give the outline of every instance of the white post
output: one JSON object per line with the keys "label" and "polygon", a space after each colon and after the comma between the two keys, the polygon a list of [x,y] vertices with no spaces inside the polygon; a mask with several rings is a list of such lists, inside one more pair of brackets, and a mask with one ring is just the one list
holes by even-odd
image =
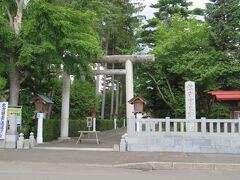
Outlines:
{"label": "white post", "polygon": [[58,138],[62,140],[66,139],[69,139],[68,135],[69,123],[69,112],[70,94],[70,84],[71,82],[70,75],[64,72],[63,75],[63,82],[62,97],[62,101],[61,118],[61,129],[60,138]]}
{"label": "white post", "polygon": [[37,133],[37,142],[38,144],[43,143],[43,113],[37,113],[38,122]]}
{"label": "white post", "polygon": [[141,125],[140,124],[139,120],[141,120],[143,115],[141,114],[143,113],[137,113],[136,116],[137,121],[136,122],[137,128],[136,128],[138,133],[139,131],[140,133],[140,128],[143,128],[139,126]]}
{"label": "white post", "polygon": [[169,133],[171,131],[170,122],[170,117],[166,117],[166,133]]}
{"label": "white post", "polygon": [[134,94],[133,85],[133,66],[131,61],[129,60],[127,60],[125,65],[126,71],[126,110],[127,128],[127,133],[130,135],[134,130],[134,122],[130,122],[130,121],[134,121],[134,117],[133,115],[134,109],[132,104],[128,103],[129,100],[133,98]]}
{"label": "white post", "polygon": [[114,118],[114,129],[117,129],[117,120],[118,119]]}
{"label": "white post", "polygon": [[93,131],[96,131],[96,118],[93,118]]}
{"label": "white post", "polygon": [[202,133],[206,133],[206,119],[207,118],[203,117],[201,119],[201,131]]}
{"label": "white post", "polygon": [[[185,106],[186,112],[185,110],[186,115],[187,125],[187,132],[194,132],[195,128],[194,129],[195,125],[194,121],[196,120],[196,110],[195,93],[195,82],[189,81],[188,80],[185,84]],[[192,122],[189,122],[190,121]]]}

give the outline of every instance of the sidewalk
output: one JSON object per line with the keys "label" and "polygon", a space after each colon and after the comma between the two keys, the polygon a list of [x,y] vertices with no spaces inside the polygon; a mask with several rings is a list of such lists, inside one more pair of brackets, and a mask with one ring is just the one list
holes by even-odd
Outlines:
{"label": "sidewalk", "polygon": [[82,166],[95,166],[110,167],[125,168],[146,170],[161,169],[213,169],[237,170],[240,171],[240,154],[212,154],[190,153],[171,153],[145,152],[123,152],[123,153],[114,151],[113,146],[115,144],[119,144],[122,135],[127,131],[124,127],[120,129],[114,130],[99,133],[100,143],[99,145],[93,142],[86,142],[76,145],[77,138],[74,138],[69,141],[58,141],[46,143],[36,146],[40,149],[20,150],[14,150],[0,149],[0,162],[21,162],[32,163],[75,164]]}
{"label": "sidewalk", "polygon": [[142,169],[217,169],[240,170],[240,155],[236,154],[209,154],[187,153],[152,153],[128,152],[124,153],[116,152],[82,151],[69,151],[64,150],[60,151],[52,150],[39,150],[34,149],[30,150],[0,150],[0,162],[25,162],[48,163],[63,163],[67,164],[70,163],[88,166],[118,167],[125,168]]}

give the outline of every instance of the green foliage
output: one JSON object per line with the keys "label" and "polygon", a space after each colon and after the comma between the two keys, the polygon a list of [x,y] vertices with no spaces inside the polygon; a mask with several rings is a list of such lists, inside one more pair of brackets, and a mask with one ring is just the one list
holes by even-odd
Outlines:
{"label": "green foliage", "polygon": [[0,98],[2,94],[3,96],[4,92],[5,88],[6,88],[6,84],[7,82],[5,78],[1,77],[0,78]]}
{"label": "green foliage", "polygon": [[75,137],[79,136],[79,135],[78,131],[81,130],[88,130],[87,126],[86,121],[85,119],[70,119],[69,124],[69,136],[71,137]]}
{"label": "green foliage", "polygon": [[24,134],[24,135],[29,136],[30,132],[34,132],[36,135],[37,122],[34,116],[34,109],[31,103],[32,99],[31,93],[30,95],[28,91],[23,91],[21,94],[19,101],[19,103],[22,107],[22,127],[21,132],[25,133]]}
{"label": "green foliage", "polygon": [[46,142],[50,141],[55,140],[59,137],[60,137],[60,121],[56,119],[45,119],[43,122],[43,141]]}
{"label": "green foliage", "polygon": [[169,22],[170,18],[171,18],[176,15],[180,15],[182,17],[188,17],[191,11],[188,10],[188,7],[192,5],[192,2],[188,2],[187,0],[158,0],[158,2],[150,7],[158,9],[158,12],[154,13],[156,18],[157,18],[162,22]]}
{"label": "green foliage", "polygon": [[136,49],[137,45],[136,44],[136,40],[137,30],[139,27],[141,22],[141,18],[137,13],[141,10],[142,6],[141,4],[136,5],[129,0],[121,1],[123,0],[110,0],[108,1],[104,0],[100,0],[105,10],[101,17],[101,22],[99,25],[99,32],[102,39],[102,46],[105,50],[105,53],[110,55],[119,54],[126,54],[133,53]]}
{"label": "green foliage", "polygon": [[103,119],[105,120],[97,120],[96,123],[96,129],[99,131],[104,131],[113,129],[114,126],[113,121],[114,120],[109,120]]}
{"label": "green foliage", "polygon": [[74,119],[77,118],[85,117],[91,115],[91,110],[96,109],[97,109],[99,105],[99,101],[97,96],[96,95],[95,85],[92,84],[92,83],[82,80],[74,80],[72,86],[71,91],[70,110],[70,117]]}
{"label": "green foliage", "polygon": [[159,23],[162,23],[169,27],[171,26],[171,19],[176,16],[183,17],[181,18],[186,18],[191,14],[195,14],[195,13],[199,14],[201,10],[199,9],[194,11],[189,10],[189,5],[190,7],[193,3],[186,0],[157,0],[159,1],[155,4],[151,5],[151,7],[156,9],[156,12],[154,13],[155,17],[146,21],[148,22],[142,27],[141,38],[140,42],[143,43],[149,47],[154,47],[156,43],[157,38],[156,35],[156,29]]}
{"label": "green foliage", "polygon": [[229,0],[225,1],[221,0],[209,0],[211,1],[207,4],[206,19],[209,25],[208,34],[209,32],[209,39],[210,45],[218,50],[222,51],[226,51],[233,56],[235,56],[238,60],[240,56],[239,50],[240,38],[239,30],[240,28],[239,20],[240,18],[240,11],[239,0]]}
{"label": "green foliage", "polygon": [[207,94],[208,91],[222,89],[238,89],[240,86],[240,82],[237,76],[240,70],[239,63],[233,59],[227,53],[218,51],[212,48],[208,44],[208,37],[206,30],[209,24],[193,19],[185,19],[178,17],[174,17],[171,22],[171,27],[169,27],[163,23],[159,25],[156,35],[157,40],[156,46],[153,52],[157,60],[153,63],[144,65],[139,67],[137,74],[139,81],[136,83],[139,94],[145,97],[145,99],[149,100],[148,106],[152,107],[157,115],[165,116],[168,115],[184,117],[184,85],[185,81],[191,80],[196,82],[198,116],[208,116],[210,112],[210,98]]}
{"label": "green foliage", "polygon": [[[70,95],[70,118],[72,119],[76,119],[86,117],[91,115],[91,111],[98,108],[99,104],[99,99],[95,92],[95,85],[91,82],[79,79],[77,78],[79,77],[75,77],[75,80],[72,81]],[[62,88],[62,81],[58,80],[52,90],[54,92],[53,99],[54,104],[53,109],[53,114],[52,112],[53,117],[58,118],[60,118],[61,110]]]}
{"label": "green foliage", "polygon": [[211,109],[210,113],[209,118],[213,118],[217,119],[215,118],[224,119],[229,119],[230,111],[229,104],[219,103],[213,103],[211,107]]}

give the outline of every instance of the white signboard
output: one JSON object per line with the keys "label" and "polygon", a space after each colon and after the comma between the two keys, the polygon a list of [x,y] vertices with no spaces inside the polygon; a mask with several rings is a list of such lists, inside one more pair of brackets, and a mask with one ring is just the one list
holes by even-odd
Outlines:
{"label": "white signboard", "polygon": [[187,130],[190,131],[194,131],[194,121],[195,121],[196,117],[196,110],[195,93],[195,82],[189,81],[185,83],[185,104],[186,112],[185,110],[186,116],[186,120],[188,120],[193,121],[193,123],[188,123]]}
{"label": "white signboard", "polygon": [[8,118],[6,119],[9,119],[10,115],[15,115],[17,119],[17,126],[20,127],[21,127],[22,123],[22,106],[10,106],[9,104],[8,108],[8,112],[7,115],[8,113]]}
{"label": "white signboard", "polygon": [[8,102],[0,102],[0,139],[5,139],[6,130],[7,116]]}
{"label": "white signboard", "polygon": [[90,128],[92,127],[92,117],[87,117],[87,127]]}

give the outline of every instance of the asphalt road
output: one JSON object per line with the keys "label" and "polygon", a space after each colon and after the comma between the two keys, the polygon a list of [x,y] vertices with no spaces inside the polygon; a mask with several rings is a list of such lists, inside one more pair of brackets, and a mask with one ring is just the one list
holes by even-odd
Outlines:
{"label": "asphalt road", "polygon": [[166,170],[150,171],[146,171],[123,169],[115,168],[111,167],[95,166],[85,166],[76,164],[54,163],[18,162],[6,162],[0,161],[0,179],[11,180],[73,180],[84,179],[89,180],[94,179],[115,180],[119,179],[124,180],[130,179],[147,180],[151,179],[166,180],[186,180],[190,179],[199,180],[235,180],[239,179],[240,175],[240,171],[208,171],[178,170]]}

